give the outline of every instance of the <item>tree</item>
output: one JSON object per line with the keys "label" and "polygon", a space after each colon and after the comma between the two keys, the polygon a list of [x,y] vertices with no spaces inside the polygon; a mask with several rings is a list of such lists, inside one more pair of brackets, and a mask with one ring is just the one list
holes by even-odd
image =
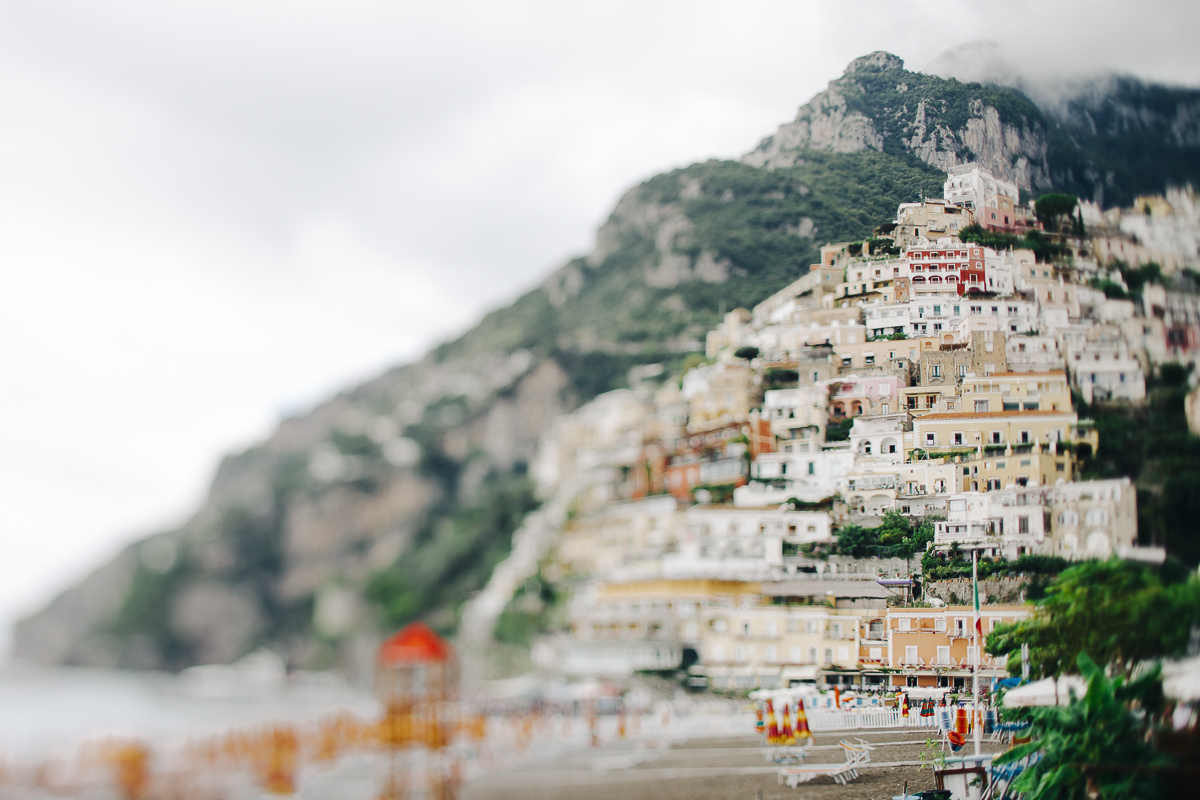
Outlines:
{"label": "tree", "polygon": [[760,352],[758,348],[753,346],[742,346],[735,350],[734,354],[735,358],[747,360],[752,360],[758,357]]}
{"label": "tree", "polygon": [[1023,643],[1030,646],[1031,670],[1035,676],[1060,675],[1075,664],[1081,653],[1088,653],[1117,673],[1127,674],[1142,660],[1182,654],[1186,649],[1191,626],[1200,623],[1200,580],[1194,577],[1166,587],[1152,570],[1143,565],[1113,559],[1083,563],[1062,572],[1048,587],[1033,616],[1016,624],[999,626],[987,638],[985,645],[989,654],[1010,656],[1010,670],[1017,666],[1016,657]]}
{"label": "tree", "polygon": [[1079,200],[1071,194],[1051,193],[1042,196],[1035,203],[1035,213],[1038,219],[1048,228],[1053,227],[1056,231],[1062,224],[1064,219],[1068,219],[1073,215]]}
{"label": "tree", "polygon": [[[1084,696],[1065,705],[1029,709],[1033,741],[1017,746],[994,759],[997,766],[1017,762],[1039,752],[1041,757],[1029,766],[1009,785],[1009,793],[1021,793],[1032,800],[1070,800],[1081,797],[1100,797],[1118,799],[1177,796],[1153,768],[1173,766],[1173,760],[1156,751],[1148,739],[1152,724],[1162,707],[1161,681],[1158,669],[1128,684],[1122,677],[1107,679],[1102,668],[1082,653],[1074,662],[1089,685]],[[1138,705],[1138,714],[1130,705]]]}

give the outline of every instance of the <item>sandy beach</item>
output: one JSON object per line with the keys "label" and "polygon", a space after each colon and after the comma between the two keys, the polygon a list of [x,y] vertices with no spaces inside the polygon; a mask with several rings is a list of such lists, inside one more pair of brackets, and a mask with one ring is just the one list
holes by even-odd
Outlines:
{"label": "sandy beach", "polygon": [[[598,750],[572,754],[552,763],[492,773],[468,782],[462,793],[463,800],[508,800],[570,797],[574,800],[611,800],[615,795],[623,800],[732,800],[783,798],[818,800],[825,798],[890,798],[901,793],[906,780],[910,791],[935,788],[932,770],[919,764],[929,731],[909,729],[824,733],[806,760],[807,764],[835,763],[844,760],[838,740],[859,738],[872,745],[871,762],[859,769],[860,777],[843,787],[827,777],[817,778],[794,789],[779,783],[776,766],[766,762],[758,738],[748,737],[697,739],[658,749],[632,743],[616,743]],[[1000,748],[984,746],[985,753]]]}

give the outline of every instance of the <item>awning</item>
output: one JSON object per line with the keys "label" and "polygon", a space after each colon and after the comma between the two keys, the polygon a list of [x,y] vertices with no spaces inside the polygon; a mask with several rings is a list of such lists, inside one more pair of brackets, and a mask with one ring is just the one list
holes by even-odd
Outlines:
{"label": "awning", "polygon": [[800,680],[816,680],[819,667],[815,666],[792,666],[784,667],[781,672],[781,679],[785,681]]}

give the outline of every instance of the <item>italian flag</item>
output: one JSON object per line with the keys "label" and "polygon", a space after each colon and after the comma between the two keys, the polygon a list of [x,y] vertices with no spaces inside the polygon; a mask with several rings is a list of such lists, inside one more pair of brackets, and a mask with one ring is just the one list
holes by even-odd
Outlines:
{"label": "italian flag", "polygon": [[975,625],[976,633],[979,638],[980,643],[982,646],[982,619],[980,615],[980,607],[977,573],[973,577],[974,605],[975,617]]}

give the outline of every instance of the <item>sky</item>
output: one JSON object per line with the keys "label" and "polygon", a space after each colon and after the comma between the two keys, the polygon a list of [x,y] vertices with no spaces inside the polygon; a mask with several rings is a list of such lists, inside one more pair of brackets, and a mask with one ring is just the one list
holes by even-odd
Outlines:
{"label": "sky", "polygon": [[564,260],[589,251],[596,230],[624,190],[653,174],[700,160],[737,157],[770,133],[857,56],[888,49],[919,70],[948,48],[985,39],[996,42],[1032,75],[1072,77],[1109,69],[1172,83],[1200,85],[1200,61],[1192,54],[1200,9],[1189,3],[661,2],[457,2],[250,0],[42,0],[0,3],[0,559],[0,658],[10,625],[137,538],[182,522],[201,500],[220,456],[265,439],[276,422],[390,366],[413,359],[536,284]]}

